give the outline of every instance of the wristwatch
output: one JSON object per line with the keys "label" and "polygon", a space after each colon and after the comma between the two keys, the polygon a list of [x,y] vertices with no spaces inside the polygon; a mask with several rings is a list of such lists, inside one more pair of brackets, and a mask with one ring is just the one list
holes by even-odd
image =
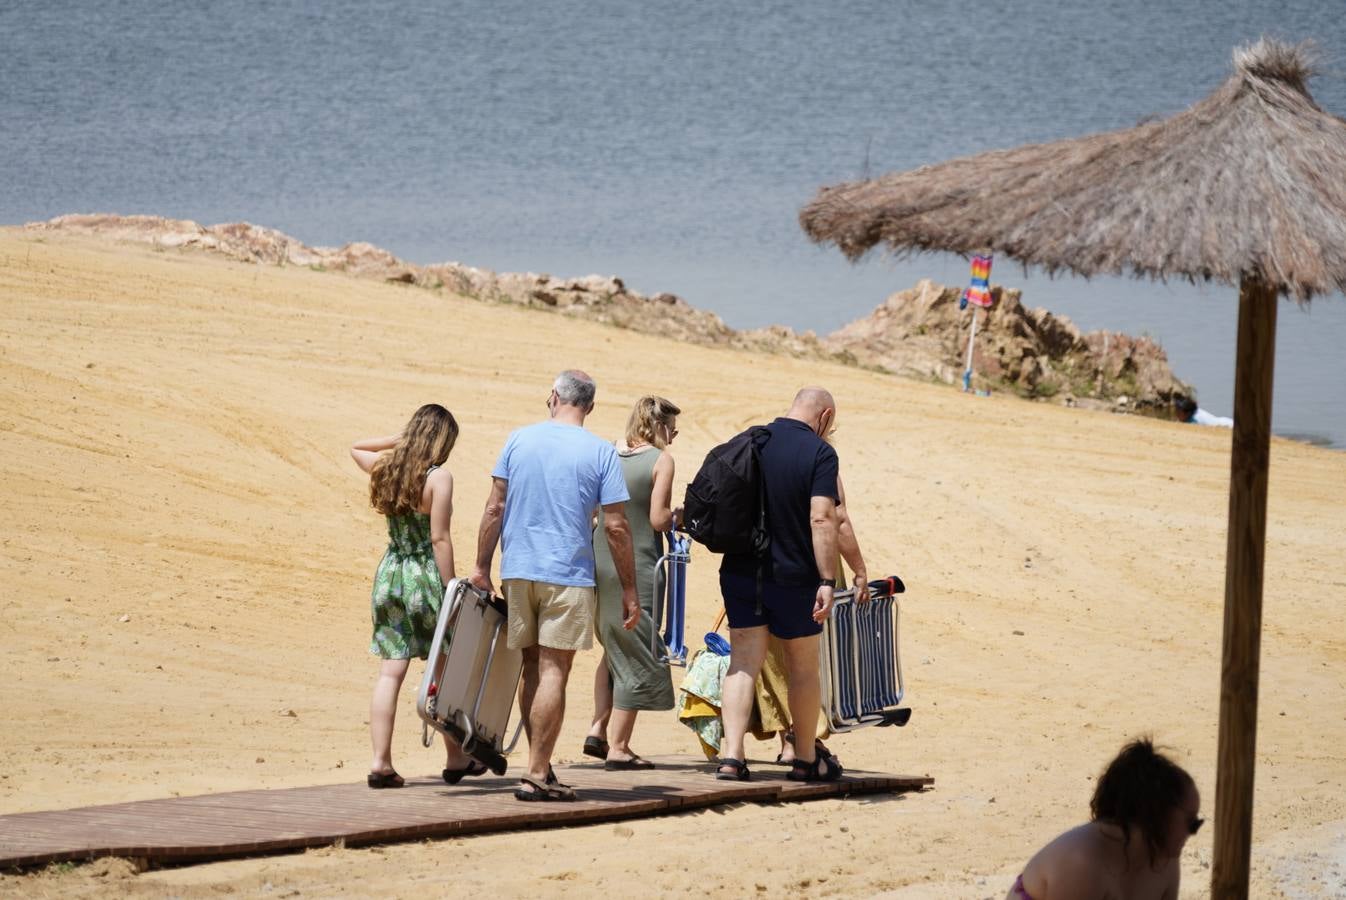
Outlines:
{"label": "wristwatch", "polygon": [[819,586],[822,587],[827,587],[836,588],[836,579],[824,578],[826,579],[820,579]]}

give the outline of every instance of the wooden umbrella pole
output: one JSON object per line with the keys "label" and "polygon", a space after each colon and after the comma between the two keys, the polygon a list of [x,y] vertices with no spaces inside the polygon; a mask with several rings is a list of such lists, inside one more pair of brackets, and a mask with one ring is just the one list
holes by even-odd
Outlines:
{"label": "wooden umbrella pole", "polygon": [[1240,284],[1235,393],[1219,724],[1212,893],[1212,898],[1247,898],[1248,892],[1252,822],[1269,452],[1278,295],[1257,276],[1245,274]]}

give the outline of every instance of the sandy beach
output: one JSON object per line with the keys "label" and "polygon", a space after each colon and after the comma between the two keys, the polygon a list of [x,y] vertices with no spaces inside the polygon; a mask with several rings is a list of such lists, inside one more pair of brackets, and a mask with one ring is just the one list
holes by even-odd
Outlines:
{"label": "sandy beach", "polygon": [[[553,375],[580,366],[599,383],[591,430],[615,438],[639,394],[661,392],[680,404],[677,497],[707,450],[745,426],[781,414],[799,385],[822,382],[839,400],[837,445],[853,518],[872,573],[904,578],[901,649],[913,718],[905,729],[868,729],[832,742],[847,766],[935,777],[926,793],[769,807],[742,806],[632,822],[361,849],[334,849],[137,874],[119,860],[0,878],[0,894],[30,896],[432,896],[473,890],[515,895],[1001,897],[1036,847],[1086,817],[1093,778],[1127,738],[1150,733],[1196,776],[1206,816],[1213,815],[1230,431],[990,397],[851,368],[700,347],[549,314],[296,267],[253,266],[206,255],[0,228],[0,428],[5,438],[0,555],[5,652],[0,660],[0,813],[242,789],[361,781],[368,762],[367,708],[376,662],[367,654],[369,582],[387,537],[346,448],[356,438],[395,431],[421,402],[443,402],[464,427],[449,464],[457,483],[453,533],[461,573],[470,559],[492,462],[511,428],[540,419]],[[1252,887],[1256,898],[1346,895],[1346,453],[1272,439]],[[717,613],[716,557],[697,547],[689,573],[689,642],[697,645]],[[404,692],[393,757],[404,775],[438,772],[439,752],[422,748],[413,700],[418,663]],[[589,721],[594,651],[577,659],[558,755],[576,759]],[[644,715],[632,744],[641,754],[698,753],[692,734],[669,715]],[[1208,894],[1212,829],[1207,825],[1183,855],[1183,897]],[[776,748],[757,744],[757,765],[767,765]]]}

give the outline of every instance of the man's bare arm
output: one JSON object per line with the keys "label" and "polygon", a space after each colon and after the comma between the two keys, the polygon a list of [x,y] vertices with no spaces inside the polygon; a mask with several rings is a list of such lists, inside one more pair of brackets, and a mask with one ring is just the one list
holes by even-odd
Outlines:
{"label": "man's bare arm", "polygon": [[[836,503],[831,497],[812,497],[810,503],[810,522],[815,560],[821,579],[834,581],[836,576],[836,563],[838,552],[838,520]],[[813,615],[814,621],[823,622],[830,613],[833,601],[834,588],[820,584],[816,594]]]}
{"label": "man's bare arm", "polygon": [[841,555],[852,571],[857,602],[867,602],[869,598],[867,568],[847,510],[844,488],[838,475],[837,486],[840,502],[837,507],[838,525],[838,544]]}
{"label": "man's bare arm", "polygon": [[490,575],[491,566],[495,550],[500,538],[507,488],[506,480],[499,478],[493,478],[493,485],[485,505],[479,528],[476,562],[471,581],[477,588],[494,592],[494,587]]}

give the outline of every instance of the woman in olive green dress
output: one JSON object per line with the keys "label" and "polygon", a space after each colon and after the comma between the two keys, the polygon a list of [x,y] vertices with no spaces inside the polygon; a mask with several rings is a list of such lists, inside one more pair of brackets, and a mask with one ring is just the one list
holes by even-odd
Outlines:
{"label": "woman in olive green dress", "polygon": [[607,760],[604,767],[610,770],[653,768],[653,764],[632,751],[629,743],[639,710],[669,710],[675,705],[669,666],[657,658],[652,646],[659,624],[653,621],[655,595],[663,589],[662,571],[656,576],[655,567],[662,552],[661,535],[670,530],[681,509],[670,509],[675,461],[667,448],[677,433],[678,407],[664,398],[646,395],[637,402],[629,418],[624,440],[616,444],[630,497],[625,509],[631,532],[635,560],[637,588],[642,614],[634,630],[624,629],[621,605],[621,584],[603,533],[597,531],[594,546],[597,589],[596,635],[605,651],[595,675],[595,715],[582,752]]}
{"label": "woman in olive green dress", "polygon": [[[400,435],[359,441],[350,448],[353,459],[370,477],[371,506],[387,517],[389,545],[376,571],[371,598],[373,633],[369,651],[382,660],[371,703],[370,724],[373,757],[367,781],[371,789],[400,787],[405,783],[392,766],[391,743],[397,700],[411,657],[427,658],[446,584],[456,574],[450,530],[454,480],[444,465],[458,436],[458,423],[447,409],[434,403],[420,407]],[[446,758],[443,779],[452,785],[466,775],[478,775],[487,771],[464,754],[458,744],[445,736]]]}

